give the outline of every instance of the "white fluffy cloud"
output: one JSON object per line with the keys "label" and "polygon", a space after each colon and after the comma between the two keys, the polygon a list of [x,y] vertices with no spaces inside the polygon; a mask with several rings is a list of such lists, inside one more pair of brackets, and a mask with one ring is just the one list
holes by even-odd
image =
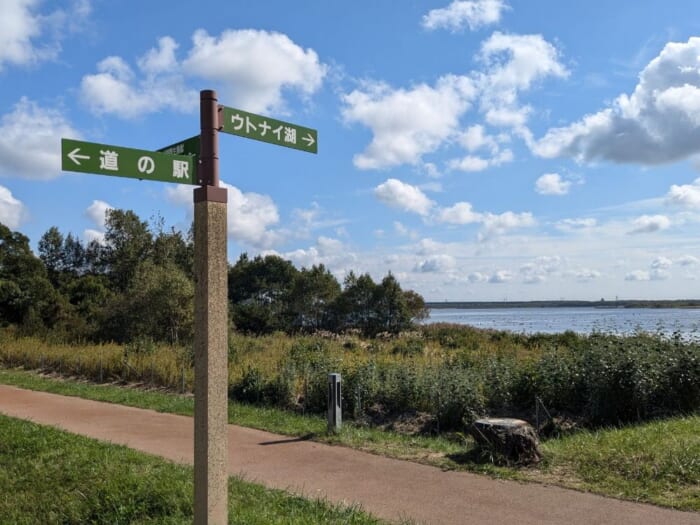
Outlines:
{"label": "white fluffy cloud", "polygon": [[434,87],[424,84],[408,89],[392,89],[384,83],[371,83],[344,96],[342,114],[346,122],[358,122],[370,128],[374,137],[364,152],[354,157],[354,164],[361,169],[380,169],[405,164],[418,165],[422,155],[434,151],[447,139],[458,131],[459,119],[469,106],[476,93],[472,81],[465,77],[451,75],[440,78]]}
{"label": "white fluffy cloud", "polygon": [[153,48],[137,60],[140,74],[140,79],[125,60],[120,57],[113,56],[103,59],[97,66],[98,73],[84,76],[81,83],[81,88],[84,99],[92,111],[98,114],[112,114],[125,119],[135,118],[165,109],[176,111],[193,111],[198,105],[198,92],[187,88],[175,56],[177,44],[171,37],[164,37],[159,40],[157,48]]}
{"label": "white fluffy cloud", "polygon": [[477,82],[481,92],[481,109],[485,114],[486,121],[491,125],[518,128],[523,127],[530,112],[530,108],[521,106],[518,97],[520,92],[529,90],[536,83],[550,77],[566,77],[569,73],[565,66],[559,61],[559,51],[540,35],[520,35],[495,32],[490,38],[483,42],[478,57],[485,66],[485,71],[477,75]]}
{"label": "white fluffy cloud", "polygon": [[94,224],[98,228],[102,230],[105,226],[106,212],[114,208],[113,206],[106,202],[101,200],[94,200],[90,206],[86,209],[85,214]]}
{"label": "white fluffy cloud", "polygon": [[98,73],[84,76],[80,87],[83,95],[92,111],[99,114],[106,113],[127,119],[162,110],[192,111],[198,107],[199,96],[197,91],[188,87],[187,82],[190,77],[202,78],[217,84],[229,104],[254,112],[265,112],[284,109],[283,91],[292,89],[306,97],[318,90],[326,73],[326,66],[320,63],[317,54],[311,49],[304,50],[283,34],[256,30],[225,30],[219,37],[211,36],[204,30],[197,30],[193,36],[193,45],[182,62],[177,59],[178,42],[168,36],[160,38],[157,47],[151,49],[138,59],[136,72],[123,58],[116,56],[107,57],[97,65]]}
{"label": "white fluffy cloud", "polygon": [[528,212],[521,213],[517,213],[509,211],[499,214],[488,213],[483,215],[482,222],[484,226],[484,230],[480,235],[480,239],[483,240],[494,235],[501,235],[510,230],[534,226],[536,222],[532,214]]}
{"label": "white fluffy cloud", "polygon": [[[342,115],[347,123],[359,123],[371,129],[374,137],[363,153],[355,154],[354,163],[359,169],[383,169],[405,164],[424,166],[423,156],[436,151],[440,146],[458,144],[468,151],[469,155],[452,159],[446,163],[449,169],[463,171],[481,171],[513,160],[513,152],[509,149],[501,149],[500,143],[509,141],[513,132],[531,142],[531,135],[525,125],[533,108],[520,104],[519,95],[548,77],[567,77],[568,71],[560,61],[557,49],[540,35],[516,35],[497,32],[483,42],[477,57],[481,70],[462,75],[444,75],[432,85],[424,83],[408,88],[393,88],[382,82],[368,82],[342,97],[343,104]],[[487,125],[511,129],[492,136],[486,133],[482,124],[475,124],[461,131],[460,119],[476,103]],[[481,149],[487,153],[474,154]]]}
{"label": "white fluffy cloud", "polygon": [[500,284],[508,282],[512,280],[513,276],[512,272],[505,270],[497,270],[488,278],[488,282],[492,284]]}
{"label": "white fluffy cloud", "polygon": [[569,218],[570,219],[564,219],[556,223],[555,227],[560,230],[566,232],[579,231],[589,229],[595,227],[597,224],[597,220],[593,218],[577,218],[573,219]]}
{"label": "white fluffy cloud", "polygon": [[[227,189],[228,193],[227,220],[228,236],[233,239],[246,245],[258,249],[268,249],[282,241],[282,234],[271,228],[279,223],[279,213],[276,205],[270,196],[251,192],[243,192],[236,187],[221,181],[221,186]],[[192,213],[192,187],[184,185],[169,186],[165,190],[166,198],[171,202],[187,209]]]}
{"label": "white fluffy cloud", "polygon": [[454,269],[456,265],[456,261],[453,256],[444,254],[429,257],[429,258],[419,262],[415,265],[414,270],[415,272],[424,273],[441,273],[448,272]]}
{"label": "white fluffy cloud", "polygon": [[482,225],[482,230],[479,234],[479,240],[485,240],[496,235],[501,235],[511,230],[533,226],[537,223],[531,213],[527,212],[523,213],[517,213],[509,211],[500,214],[488,213],[482,213],[474,211],[470,202],[459,202],[448,208],[443,208],[437,211],[435,218],[438,222],[457,225],[478,224]]}
{"label": "white fluffy cloud", "polygon": [[512,162],[514,157],[512,151],[509,149],[504,149],[492,157],[488,158],[484,158],[479,156],[469,155],[459,159],[453,159],[448,162],[448,168],[452,170],[468,172],[475,172],[482,171],[490,167],[499,166],[505,163]]}
{"label": "white fluffy cloud", "polygon": [[225,31],[218,37],[210,36],[205,30],[197,30],[193,36],[193,47],[183,65],[185,70],[190,74],[222,83],[223,89],[232,105],[254,112],[265,112],[283,107],[282,91],[286,89],[296,90],[304,96],[309,96],[320,88],[327,69],[319,60],[317,53],[312,49],[303,49],[284,34],[250,29]]}
{"label": "white fluffy cloud", "polygon": [[667,216],[661,215],[643,215],[633,221],[633,227],[629,233],[633,234],[652,233],[668,229],[671,225],[671,221]]}
{"label": "white fluffy cloud", "polygon": [[652,269],[667,269],[671,267],[673,263],[671,259],[661,256],[654,259],[650,265]]}
{"label": "white fluffy cloud", "polygon": [[281,241],[280,234],[270,229],[279,222],[279,215],[277,207],[269,196],[251,192],[245,193],[230,184],[221,183],[228,191],[228,230],[229,236],[246,244],[258,248],[269,248]]}
{"label": "white fluffy cloud", "polygon": [[2,116],[0,120],[0,175],[11,177],[18,177],[30,179],[50,179],[60,175],[61,157],[61,137],[80,138],[80,134],[71,126],[59,110],[44,108],[24,97],[14,106],[13,111]]}
{"label": "white fluffy cloud", "polygon": [[58,9],[48,13],[41,13],[37,10],[43,5],[42,0],[2,0],[2,16],[0,16],[0,71],[6,64],[29,65],[55,58],[61,50],[60,39],[66,34],[79,28],[91,11],[90,0],[71,0],[64,9]]}
{"label": "white fluffy cloud", "polygon": [[585,117],[569,126],[550,129],[541,140],[533,144],[533,152],[544,157],[570,156],[582,162],[605,160],[620,163],[635,163],[645,165],[653,165],[676,161],[700,152],[700,76],[697,71],[700,58],[700,37],[692,37],[685,43],[668,43],[657,57],[652,60],[639,75],[639,82],[631,95],[622,94],[607,108]]}
{"label": "white fluffy cloud", "polygon": [[26,207],[23,203],[13,196],[12,192],[7,188],[0,185],[0,222],[9,228],[14,230],[19,227],[26,217],[27,213]]}
{"label": "white fluffy cloud", "polygon": [[540,194],[545,195],[567,195],[572,184],[571,181],[565,180],[557,173],[549,173],[543,175],[536,180],[535,185],[535,191]]}
{"label": "white fluffy cloud", "polygon": [[3,1],[2,16],[0,20],[0,70],[4,63],[25,64],[30,63],[38,59],[41,52],[34,47],[32,40],[41,33],[40,21],[38,16],[34,11],[35,7],[39,4],[39,0],[7,0]]}
{"label": "white fluffy cloud", "polygon": [[438,215],[438,220],[444,223],[461,225],[481,222],[484,219],[482,214],[474,211],[470,202],[460,202],[450,207],[442,209]]}
{"label": "white fluffy cloud", "polygon": [[666,203],[681,206],[690,209],[700,209],[700,177],[691,184],[683,185],[672,185],[666,196]]}
{"label": "white fluffy cloud", "polygon": [[699,265],[700,263],[700,259],[694,256],[690,255],[685,255],[678,258],[677,263],[681,265],[682,266],[690,266]]}
{"label": "white fluffy cloud", "polygon": [[376,197],[387,205],[406,211],[416,213],[422,216],[427,216],[434,204],[419,188],[402,182],[402,181],[392,178],[379,185],[373,190]]}
{"label": "white fluffy cloud", "polygon": [[430,10],[423,18],[422,23],[423,27],[429,30],[444,28],[455,32],[468,27],[473,31],[483,26],[499,23],[502,14],[508,7],[505,0],[454,0],[448,7]]}

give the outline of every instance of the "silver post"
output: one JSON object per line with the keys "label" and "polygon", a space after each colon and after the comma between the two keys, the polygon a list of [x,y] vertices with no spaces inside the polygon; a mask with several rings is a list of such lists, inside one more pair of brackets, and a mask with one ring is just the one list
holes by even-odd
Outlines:
{"label": "silver post", "polygon": [[332,373],[328,375],[328,432],[333,433],[340,430],[342,423],[341,394],[341,374],[337,373]]}

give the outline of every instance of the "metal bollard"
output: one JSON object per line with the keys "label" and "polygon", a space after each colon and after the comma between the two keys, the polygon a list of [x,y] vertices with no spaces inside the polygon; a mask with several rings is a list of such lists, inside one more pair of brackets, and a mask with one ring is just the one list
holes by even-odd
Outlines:
{"label": "metal bollard", "polygon": [[333,433],[340,430],[342,423],[341,394],[341,374],[337,373],[328,374],[328,432]]}

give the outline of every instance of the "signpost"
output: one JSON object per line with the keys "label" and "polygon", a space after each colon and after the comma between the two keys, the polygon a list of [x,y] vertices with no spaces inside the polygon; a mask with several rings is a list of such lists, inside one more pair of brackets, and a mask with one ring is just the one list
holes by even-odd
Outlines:
{"label": "signpost", "polygon": [[62,151],[62,170],[68,171],[125,177],[159,181],[189,184],[197,184],[195,159],[191,156],[175,155],[102,144],[66,139],[62,139],[61,143]]}
{"label": "signpost", "polygon": [[221,105],[222,113],[221,131],[232,134],[277,145],[296,149],[316,154],[318,150],[316,130],[258,115]]}
{"label": "signpost", "polygon": [[228,412],[227,408],[228,306],[227,219],[227,190],[219,186],[219,164],[218,131],[224,132],[316,154],[318,149],[316,130],[219,105],[215,91],[200,91],[200,134],[160,149],[156,152],[67,139],[62,139],[62,170],[69,171],[199,185],[194,191],[195,295],[195,385],[194,442],[194,521],[196,525],[228,524]]}
{"label": "signpost", "polygon": [[160,152],[172,155],[186,155],[199,156],[200,152],[200,134],[157,150],[159,152]]}

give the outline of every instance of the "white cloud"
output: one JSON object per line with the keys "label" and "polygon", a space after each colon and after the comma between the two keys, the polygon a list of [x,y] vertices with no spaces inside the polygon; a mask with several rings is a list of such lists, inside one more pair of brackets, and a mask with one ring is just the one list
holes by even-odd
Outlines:
{"label": "white cloud", "polygon": [[85,214],[100,230],[104,230],[105,226],[106,212],[115,208],[106,202],[101,200],[94,200],[90,206],[86,209]]}
{"label": "white cloud", "polygon": [[673,264],[672,260],[666,257],[661,256],[654,259],[650,265],[652,269],[661,269],[661,270],[670,268]]}
{"label": "white cloud", "polygon": [[457,132],[460,117],[468,108],[476,93],[472,81],[466,77],[450,75],[440,78],[434,88],[423,83],[410,89],[392,89],[383,83],[370,83],[343,96],[342,115],[346,122],[358,122],[370,128],[374,137],[364,152],[354,157],[354,164],[361,169],[379,169],[405,164],[418,165],[423,154],[435,151],[446,139]]}
{"label": "white cloud", "polygon": [[7,63],[21,66],[32,65],[39,62],[56,58],[61,49],[60,40],[67,33],[79,29],[91,11],[90,0],[72,0],[65,9],[58,9],[49,13],[41,13],[37,10],[43,2],[39,0],[2,0],[2,15],[0,19],[0,72]]}
{"label": "white cloud", "polygon": [[406,211],[416,213],[420,215],[425,216],[429,213],[434,203],[418,188],[400,181],[392,178],[377,186],[374,190],[375,196],[383,202],[393,207]]}
{"label": "white cloud", "polygon": [[642,270],[636,270],[631,272],[630,272],[625,275],[625,281],[647,281],[651,280],[650,272]]}
{"label": "white cloud", "polygon": [[71,126],[60,111],[41,107],[24,96],[14,107],[13,111],[2,116],[0,120],[0,175],[32,179],[50,179],[61,175],[61,137],[80,138],[80,134]]}
{"label": "white cloud", "polygon": [[453,159],[448,163],[448,167],[453,170],[468,172],[477,172],[482,171],[489,167],[489,160],[476,156],[469,155],[459,159]]}
{"label": "white cloud", "polygon": [[585,283],[592,281],[601,277],[601,273],[599,271],[587,268],[581,268],[576,270],[572,271],[570,275],[572,275],[576,281]]}
{"label": "white cloud", "polygon": [[0,222],[9,228],[13,230],[17,229],[27,216],[27,211],[25,206],[22,202],[15,198],[10,190],[4,186],[0,186]]}
{"label": "white cloud", "polygon": [[597,225],[597,220],[593,218],[579,218],[573,219],[564,219],[556,223],[555,227],[562,231],[568,232],[593,228]]}
{"label": "white cloud", "polygon": [[105,231],[99,231],[95,229],[85,229],[83,233],[84,238],[87,243],[94,241],[101,245],[105,245]]}
{"label": "white cloud", "polygon": [[484,240],[494,235],[500,235],[510,230],[534,226],[537,223],[530,212],[518,213],[508,211],[501,214],[494,214],[490,213],[484,214],[482,221],[484,226],[484,232],[480,235],[480,239]]}
{"label": "white cloud", "polygon": [[477,82],[482,94],[481,101],[481,110],[485,113],[487,122],[492,125],[517,128],[523,128],[531,110],[528,106],[521,106],[518,99],[519,93],[530,89],[535,83],[550,77],[566,77],[570,72],[560,63],[558,50],[540,35],[520,35],[495,32],[490,38],[483,42],[478,58],[485,65],[486,71],[477,75]]}
{"label": "white cloud", "polygon": [[471,204],[468,202],[459,202],[451,207],[442,209],[438,215],[438,220],[443,223],[464,225],[465,224],[478,223],[482,221],[483,215],[474,211]]}
{"label": "white cloud", "polygon": [[117,56],[110,56],[99,62],[97,66],[98,73],[84,76],[81,83],[81,89],[84,100],[95,114],[113,114],[121,118],[130,119],[166,109],[182,112],[193,111],[198,105],[199,96],[197,92],[185,86],[185,81],[175,57],[177,44],[171,37],[164,37],[158,40],[158,47],[151,49],[136,62],[141,73],[139,79],[125,60]]}
{"label": "white cloud", "polygon": [[502,270],[498,270],[491,275],[488,279],[488,282],[492,284],[500,284],[508,282],[513,279],[513,275],[510,271]]}
{"label": "white cloud", "polygon": [[644,215],[639,217],[633,221],[633,229],[628,232],[631,234],[653,233],[667,229],[671,226],[671,221],[667,216],[661,215]]}
{"label": "white cloud", "polygon": [[151,49],[138,59],[136,72],[122,57],[110,56],[97,64],[98,73],[84,76],[81,85],[82,94],[92,111],[98,114],[111,114],[128,119],[163,110],[186,112],[194,111],[199,105],[199,93],[187,86],[187,80],[193,76],[219,84],[229,104],[254,112],[282,111],[284,107],[283,91],[292,89],[307,97],[319,90],[327,68],[319,63],[317,54],[312,49],[304,50],[281,33],[251,30],[224,31],[219,37],[210,36],[202,29],[193,34],[193,45],[183,62],[178,61],[176,54],[179,45],[173,38],[166,36],[159,39],[157,47]]}
{"label": "white cloud", "polygon": [[222,182],[222,186],[228,190],[228,234],[234,239],[257,248],[268,248],[280,242],[281,238],[277,232],[270,230],[270,227],[280,222],[277,207],[269,196],[251,192],[245,193],[231,185]]}
{"label": "white cloud", "polygon": [[436,255],[422,261],[418,262],[414,268],[414,272],[427,273],[443,273],[454,269],[456,265],[456,261],[454,257],[450,255],[443,254],[441,255]]}
{"label": "white cloud", "polygon": [[431,10],[423,17],[422,22],[423,27],[429,30],[444,28],[454,32],[461,30],[468,26],[470,30],[475,30],[483,26],[499,23],[503,11],[509,8],[504,0],[455,0],[445,8]]}
{"label": "white cloud", "polygon": [[468,282],[473,283],[471,284],[487,282],[489,278],[488,276],[480,272],[473,272],[469,274],[467,278]]}
{"label": "white cloud", "polygon": [[32,11],[39,4],[39,0],[6,0],[3,2],[2,15],[0,19],[0,70],[4,63],[27,64],[36,61],[42,53],[33,46],[32,40],[41,33],[40,21],[39,16]]}
{"label": "white cloud", "polygon": [[344,244],[340,240],[324,237],[319,237],[315,246],[312,246],[307,249],[299,249],[281,254],[286,259],[290,260],[300,267],[304,267],[308,268],[314,265],[323,264],[340,278],[346,271],[353,270],[357,271],[357,256]]}
{"label": "white cloud", "polygon": [[685,43],[668,43],[657,57],[652,60],[639,75],[639,82],[631,95],[622,94],[608,107],[596,113],[587,115],[579,121],[564,127],[550,129],[542,139],[532,145],[533,152],[544,157],[570,156],[582,162],[605,160],[620,163],[633,163],[645,165],[655,165],[680,160],[700,152],[700,76],[697,71],[700,58],[700,37],[692,37]]}
{"label": "white cloud", "polygon": [[183,65],[186,73],[222,83],[222,88],[230,104],[252,112],[265,112],[284,109],[282,94],[283,90],[295,90],[303,96],[310,96],[319,89],[327,70],[326,66],[320,63],[317,53],[312,49],[303,49],[284,34],[259,30],[226,30],[217,38],[200,29],[193,34],[193,47]]}
{"label": "white cloud", "polygon": [[483,148],[489,150],[493,155],[497,152],[499,147],[496,138],[485,133],[485,129],[483,125],[475,125],[470,127],[459,136],[459,142],[471,153]]}
{"label": "white cloud", "polygon": [[666,203],[669,204],[681,206],[690,209],[700,209],[700,177],[691,184],[683,185],[672,185],[666,196]]}
{"label": "white cloud", "polygon": [[537,258],[533,261],[525,264],[520,267],[520,272],[523,277],[523,282],[527,284],[538,284],[546,281],[548,276],[557,273],[562,263],[560,256],[542,256]]}
{"label": "white cloud", "polygon": [[[251,192],[243,192],[236,187],[221,181],[221,186],[228,190],[227,222],[228,236],[234,240],[257,249],[269,249],[283,240],[282,233],[271,228],[279,222],[279,215],[277,207],[270,196]],[[174,204],[185,207],[191,214],[193,210],[192,195],[192,187],[184,185],[168,186],[165,190],[166,198]]]}
{"label": "white cloud", "polygon": [[573,182],[564,179],[557,173],[549,173],[543,175],[536,180],[535,185],[535,191],[540,194],[545,195],[567,195]]}
{"label": "white cloud", "polygon": [[512,162],[513,158],[513,152],[509,149],[505,149],[497,154],[490,158],[486,158],[470,155],[464,157],[460,159],[453,159],[448,161],[448,169],[467,172],[475,172],[482,171],[488,168],[488,167],[499,166],[505,163]]}
{"label": "white cloud", "polygon": [[676,262],[680,265],[683,266],[692,266],[700,264],[700,259],[694,256],[690,255],[686,255],[679,257]]}
{"label": "white cloud", "polygon": [[667,280],[671,278],[671,274],[664,269],[656,268],[651,270],[650,275],[650,279],[656,281],[663,280]]}

